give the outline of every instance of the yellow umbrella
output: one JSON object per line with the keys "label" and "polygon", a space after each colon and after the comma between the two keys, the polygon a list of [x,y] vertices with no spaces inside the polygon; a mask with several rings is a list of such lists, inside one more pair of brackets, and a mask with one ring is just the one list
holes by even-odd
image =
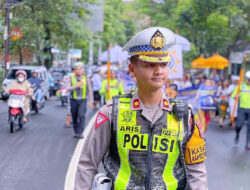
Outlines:
{"label": "yellow umbrella", "polygon": [[195,69],[201,69],[208,68],[205,64],[205,58],[201,57],[198,58],[192,61],[191,67]]}
{"label": "yellow umbrella", "polygon": [[219,69],[225,69],[223,68],[228,67],[229,63],[229,61],[225,58],[222,56],[218,54],[216,54],[212,56],[204,60],[206,61],[204,61],[205,65],[206,65],[210,68]]}

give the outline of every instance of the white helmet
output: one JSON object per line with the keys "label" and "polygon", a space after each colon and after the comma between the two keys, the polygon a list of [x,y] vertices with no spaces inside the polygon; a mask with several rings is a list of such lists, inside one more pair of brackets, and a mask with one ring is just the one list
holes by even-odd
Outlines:
{"label": "white helmet", "polygon": [[247,71],[245,74],[246,79],[250,80],[250,71]]}

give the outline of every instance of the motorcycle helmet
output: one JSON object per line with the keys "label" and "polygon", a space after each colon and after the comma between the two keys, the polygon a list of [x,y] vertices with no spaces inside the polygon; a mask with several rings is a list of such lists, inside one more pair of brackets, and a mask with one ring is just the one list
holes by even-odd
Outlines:
{"label": "motorcycle helmet", "polygon": [[[21,83],[24,82],[27,77],[27,73],[23,70],[18,70],[15,74],[17,78],[17,81]],[[20,76],[20,74],[24,76],[25,77],[18,77],[19,74]]]}
{"label": "motorcycle helmet", "polygon": [[38,73],[37,70],[32,70],[31,74],[32,73],[33,74],[34,73]]}
{"label": "motorcycle helmet", "polygon": [[247,71],[245,74],[245,78],[249,80],[250,80],[250,71]]}
{"label": "motorcycle helmet", "polygon": [[19,70],[15,73],[16,77],[20,74],[21,74],[26,78],[27,78],[27,74],[26,71],[22,70]]}

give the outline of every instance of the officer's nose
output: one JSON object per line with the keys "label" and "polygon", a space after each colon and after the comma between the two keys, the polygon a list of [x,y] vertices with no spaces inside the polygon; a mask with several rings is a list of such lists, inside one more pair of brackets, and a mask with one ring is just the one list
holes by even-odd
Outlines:
{"label": "officer's nose", "polygon": [[154,68],[154,73],[157,75],[161,75],[163,72],[163,67],[162,69],[161,64],[156,64]]}

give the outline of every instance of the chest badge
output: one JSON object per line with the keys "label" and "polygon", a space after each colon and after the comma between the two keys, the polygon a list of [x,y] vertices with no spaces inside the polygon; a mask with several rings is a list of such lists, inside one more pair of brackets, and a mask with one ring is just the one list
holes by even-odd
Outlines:
{"label": "chest badge", "polygon": [[133,102],[133,109],[139,109],[140,107],[140,100],[138,99],[134,99]]}

